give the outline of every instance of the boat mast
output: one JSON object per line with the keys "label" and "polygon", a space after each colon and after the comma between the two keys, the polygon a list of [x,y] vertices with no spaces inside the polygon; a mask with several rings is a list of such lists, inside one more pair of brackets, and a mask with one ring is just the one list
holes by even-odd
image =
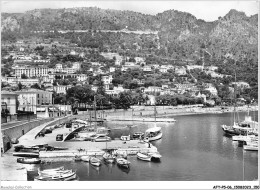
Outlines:
{"label": "boat mast", "polygon": [[155,88],[155,67],[154,69],[154,112],[155,122],[155,126],[156,124],[156,101]]}
{"label": "boat mast", "polygon": [[95,130],[97,130],[97,123],[96,110],[96,95],[94,95],[94,110],[95,124]]}
{"label": "boat mast", "polygon": [[235,79],[234,92],[234,126],[236,122],[236,84],[237,86],[236,77],[236,59],[235,62],[235,66],[234,70],[235,74]]}

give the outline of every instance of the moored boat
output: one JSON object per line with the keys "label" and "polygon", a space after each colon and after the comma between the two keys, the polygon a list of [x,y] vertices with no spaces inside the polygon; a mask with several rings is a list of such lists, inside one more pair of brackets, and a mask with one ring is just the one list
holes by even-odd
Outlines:
{"label": "moored boat", "polygon": [[137,158],[144,161],[151,161],[151,157],[152,159],[151,155],[144,153],[139,153],[141,152],[137,153]]}
{"label": "moored boat", "polygon": [[105,153],[103,156],[104,162],[110,164],[110,163],[114,163],[114,161],[115,157],[108,153]]}
{"label": "moored boat", "polygon": [[37,158],[17,158],[17,162],[19,163],[26,164],[40,164],[41,162],[41,160]]}
{"label": "moored boat", "polygon": [[161,158],[162,157],[160,153],[159,155],[159,152],[148,152],[150,153],[146,153],[151,156],[151,161],[159,161]]}
{"label": "moored boat", "polygon": [[86,156],[81,156],[81,160],[85,162],[89,162],[90,160],[90,156],[84,155]]}
{"label": "moored boat", "polygon": [[99,158],[91,157],[89,161],[91,165],[99,167],[101,164],[101,160],[97,159]]}
{"label": "moored boat", "polygon": [[72,180],[76,178],[76,172],[70,171],[70,172],[62,174],[55,175],[51,176],[38,176],[34,178],[34,181],[67,181]]}
{"label": "moored boat", "polygon": [[149,140],[147,141],[152,141],[161,139],[162,138],[162,134],[161,127],[154,127],[147,129],[145,132],[145,138]]}
{"label": "moored boat", "polygon": [[119,157],[120,158],[116,158],[117,165],[121,167],[126,168],[128,169],[130,166],[130,162],[123,158]]}
{"label": "moored boat", "polygon": [[45,172],[47,171],[42,171],[38,170],[38,174],[41,176],[46,176],[44,177],[49,176],[55,176],[63,174],[66,174],[72,172],[72,170],[65,170],[51,171]]}
{"label": "moored boat", "polygon": [[244,148],[243,146],[244,150],[257,151],[258,151],[258,145],[244,145]]}
{"label": "moored boat", "polygon": [[75,161],[82,161],[81,156],[76,155],[74,158]]}
{"label": "moored boat", "polygon": [[33,152],[15,152],[14,151],[13,156],[24,157],[38,158],[39,157],[39,153]]}

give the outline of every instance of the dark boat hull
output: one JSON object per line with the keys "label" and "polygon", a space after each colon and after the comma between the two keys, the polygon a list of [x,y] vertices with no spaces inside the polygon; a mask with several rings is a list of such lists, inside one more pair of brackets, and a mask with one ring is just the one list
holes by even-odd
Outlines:
{"label": "dark boat hull", "polygon": [[27,152],[17,152],[13,153],[13,156],[23,157],[38,158],[39,158],[39,153]]}
{"label": "dark boat hull", "polygon": [[37,159],[38,160],[34,160],[23,158],[17,158],[17,162],[19,163],[26,164],[40,164],[41,162],[41,160]]}

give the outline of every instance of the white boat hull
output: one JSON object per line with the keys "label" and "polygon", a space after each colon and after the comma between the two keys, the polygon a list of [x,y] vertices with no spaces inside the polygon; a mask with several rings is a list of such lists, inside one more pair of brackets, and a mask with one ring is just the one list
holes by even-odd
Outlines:
{"label": "white boat hull", "polygon": [[153,137],[148,137],[149,142],[152,141],[158,140],[162,138],[162,133],[158,134],[157,136]]}
{"label": "white boat hull", "polygon": [[144,161],[151,161],[151,158],[153,157],[139,153],[137,153],[137,158]]}
{"label": "white boat hull", "polygon": [[258,151],[258,146],[254,146],[246,145],[242,148],[244,148],[244,150],[257,151]]}

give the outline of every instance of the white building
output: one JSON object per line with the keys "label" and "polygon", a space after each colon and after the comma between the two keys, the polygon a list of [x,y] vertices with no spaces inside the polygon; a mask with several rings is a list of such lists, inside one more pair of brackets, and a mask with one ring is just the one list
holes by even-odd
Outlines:
{"label": "white building", "polygon": [[143,71],[146,72],[151,72],[152,71],[151,66],[146,65],[146,66],[143,67]]}
{"label": "white building", "polygon": [[109,76],[102,76],[102,80],[104,83],[105,84],[111,84],[112,83],[113,77],[112,75],[107,75]]}
{"label": "white building", "polygon": [[1,101],[2,109],[7,109],[11,115],[15,115],[17,112],[16,113],[17,107],[17,96],[19,96],[15,93],[7,91],[1,91]]}
{"label": "white building", "polygon": [[32,111],[36,114],[37,107],[41,105],[50,105],[52,104],[53,92],[46,91],[35,89],[31,89],[27,90],[23,90],[14,92],[18,95],[19,106],[19,110],[28,111]]}
{"label": "white building", "polygon": [[60,85],[58,86],[53,86],[53,90],[57,93],[60,94],[61,93],[66,94],[66,91],[73,86],[69,85]]}
{"label": "white building", "polygon": [[110,67],[109,70],[111,72],[115,72],[115,67]]}
{"label": "white building", "polygon": [[48,75],[48,74],[53,72],[53,70],[54,69],[43,66],[44,67],[27,67],[25,66],[21,67],[17,66],[13,68],[14,70],[15,76],[21,78],[21,75],[24,74],[28,77],[32,77],[36,76],[37,77],[44,76]]}

